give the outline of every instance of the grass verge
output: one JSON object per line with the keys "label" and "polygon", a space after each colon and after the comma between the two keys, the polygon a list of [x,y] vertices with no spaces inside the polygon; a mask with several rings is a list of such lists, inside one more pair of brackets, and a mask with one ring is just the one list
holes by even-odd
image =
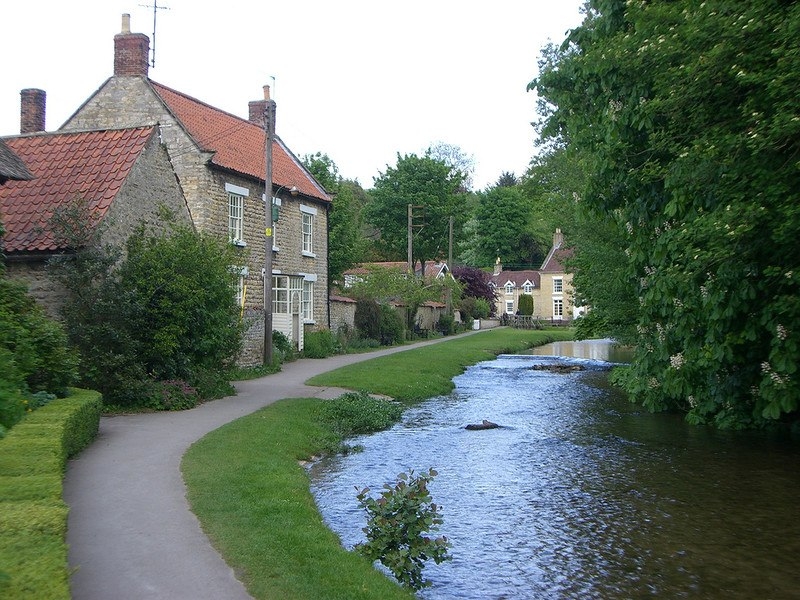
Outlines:
{"label": "grass verge", "polygon": [[311,385],[340,387],[386,395],[402,402],[412,402],[451,392],[453,388],[452,378],[469,366],[504,353],[516,353],[551,341],[572,339],[572,329],[527,330],[503,328],[480,332],[474,335],[459,337],[440,343],[370,360],[322,374],[307,381]]}
{"label": "grass verge", "polygon": [[[353,432],[364,432],[359,422],[342,427],[353,415],[326,409],[330,401],[309,398],[283,400],[213,431],[191,447],[181,463],[190,503],[208,536],[256,599],[335,600],[414,598],[412,593],[401,588],[370,565],[366,558],[343,549],[337,536],[325,526],[310,493],[307,472],[298,462],[339,446],[342,438]],[[347,387],[393,396],[407,403],[451,391],[451,379],[467,366],[503,353],[517,352],[556,339],[571,339],[570,330],[527,331],[503,329],[489,331],[358,363],[314,378],[312,384]],[[389,425],[377,417],[368,417],[376,428]]]}

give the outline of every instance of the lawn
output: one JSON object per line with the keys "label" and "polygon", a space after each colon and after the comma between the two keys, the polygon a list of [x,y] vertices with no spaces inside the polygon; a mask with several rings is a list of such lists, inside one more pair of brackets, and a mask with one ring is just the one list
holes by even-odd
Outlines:
{"label": "lawn", "polygon": [[[308,476],[300,462],[337,445],[337,425],[324,417],[323,400],[305,398],[283,400],[213,431],[191,447],[181,463],[191,506],[211,540],[256,599],[370,599],[414,598],[411,594],[377,571],[364,557],[343,549],[337,536],[325,526],[310,494]],[[391,396],[408,403],[452,390],[451,379],[467,366],[502,353],[517,352],[553,339],[570,339],[571,330],[528,331],[503,329],[493,330],[362,362],[314,378],[310,383],[345,387]]]}

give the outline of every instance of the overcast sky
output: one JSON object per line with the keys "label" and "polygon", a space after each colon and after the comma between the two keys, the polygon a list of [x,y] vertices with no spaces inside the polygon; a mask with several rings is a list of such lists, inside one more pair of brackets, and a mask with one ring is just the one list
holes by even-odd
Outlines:
{"label": "overcast sky", "polygon": [[[475,160],[474,188],[481,189],[495,182],[504,170],[522,174],[534,153],[535,96],[525,86],[535,77],[540,49],[549,41],[561,43],[567,30],[580,24],[582,0],[383,0],[282,0],[157,0],[168,9],[156,11],[155,66],[150,69],[151,79],[246,119],[249,101],[263,98],[262,85],[271,84],[277,104],[277,132],[298,157],[318,151],[329,154],[343,175],[371,189],[374,177],[396,163],[397,154],[420,153],[437,141],[457,146]],[[4,62],[0,100],[0,135],[19,134],[19,90],[39,87],[47,92],[47,130],[56,130],[113,72],[113,36],[121,31],[121,14],[130,13],[132,32],[153,35],[153,0],[17,0],[3,4],[0,52]]]}

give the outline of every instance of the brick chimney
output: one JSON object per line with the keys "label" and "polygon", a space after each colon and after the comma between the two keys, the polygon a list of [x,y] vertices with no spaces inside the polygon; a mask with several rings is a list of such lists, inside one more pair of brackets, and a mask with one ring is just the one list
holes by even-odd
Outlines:
{"label": "brick chimney", "polygon": [[122,32],[114,36],[114,77],[136,76],[148,77],[149,61],[149,39],[147,35],[139,33],[130,33],[130,14],[122,14]]}
{"label": "brick chimney", "polygon": [[25,134],[45,131],[46,111],[46,91],[39,89],[29,88],[21,90],[20,134]]}
{"label": "brick chimney", "polygon": [[270,86],[266,84],[263,88],[264,94],[264,100],[250,101],[248,105],[249,107],[249,121],[260,126],[261,128],[265,128],[265,124],[264,120],[267,104],[270,99]]}

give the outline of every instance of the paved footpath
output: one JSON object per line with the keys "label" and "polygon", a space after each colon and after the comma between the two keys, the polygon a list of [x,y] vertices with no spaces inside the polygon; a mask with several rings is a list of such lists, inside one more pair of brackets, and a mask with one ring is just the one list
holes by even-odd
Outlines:
{"label": "paved footpath", "polygon": [[67,538],[73,600],[246,600],[251,598],[233,571],[212,547],[189,507],[180,470],[182,456],[192,443],[225,424],[282,398],[301,397],[333,398],[344,392],[339,388],[308,387],[303,383],[312,376],[343,366],[380,356],[440,342],[450,338],[439,338],[410,346],[398,347],[365,354],[337,356],[322,360],[304,359],[285,365],[280,373],[236,384],[237,396],[209,402],[188,411],[102,417],[98,437],[91,446],[69,462],[64,482],[64,499],[70,507]]}

